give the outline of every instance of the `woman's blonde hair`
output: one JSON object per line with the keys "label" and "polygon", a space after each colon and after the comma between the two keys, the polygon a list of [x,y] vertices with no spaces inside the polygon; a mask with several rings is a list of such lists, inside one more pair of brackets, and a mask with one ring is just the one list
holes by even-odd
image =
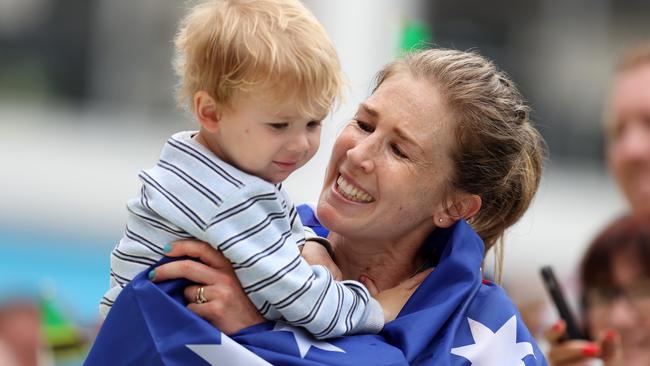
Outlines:
{"label": "woman's blonde hair", "polygon": [[175,40],[176,55],[174,61],[174,67],[180,78],[177,94],[179,104],[193,110],[192,99],[195,93],[201,90],[206,91],[219,103],[229,107],[236,94],[261,93],[273,103],[291,97],[296,99],[298,109],[303,115],[313,117],[324,117],[335,101],[339,99],[343,82],[339,61],[333,45],[320,23],[298,0],[211,0],[192,7],[180,24]]}
{"label": "woman's blonde hair", "polygon": [[[529,110],[513,82],[490,61],[476,53],[445,49],[430,49],[409,54],[385,67],[377,76],[377,87],[384,81],[398,72],[408,72],[416,78],[428,80],[437,87],[457,123],[455,127],[456,144],[451,154],[455,169],[447,184],[454,189],[480,196],[482,201],[481,210],[468,221],[484,241],[486,252],[502,237],[506,229],[519,220],[529,206],[540,183],[543,162],[547,146],[529,118]],[[501,244],[497,256],[497,276],[501,271]]]}

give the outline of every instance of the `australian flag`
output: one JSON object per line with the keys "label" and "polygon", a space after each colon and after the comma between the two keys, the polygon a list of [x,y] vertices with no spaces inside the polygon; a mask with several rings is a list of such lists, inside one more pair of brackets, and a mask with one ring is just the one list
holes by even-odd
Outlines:
{"label": "australian flag", "polygon": [[[519,366],[546,365],[545,359],[512,303],[500,287],[482,279],[481,268],[484,247],[482,241],[466,222],[460,221],[452,227],[435,231],[426,241],[425,248],[435,268],[411,297],[395,320],[386,324],[380,334],[348,336],[318,341],[301,328],[278,322],[267,322],[250,327],[228,336],[187,309],[182,294],[187,281],[170,281],[159,284],[151,283],[144,272],[135,278],[120,294],[104,323],[84,365],[356,365],[431,365]],[[304,224],[323,236],[328,233],[318,222],[309,206],[299,206],[299,213]]]}

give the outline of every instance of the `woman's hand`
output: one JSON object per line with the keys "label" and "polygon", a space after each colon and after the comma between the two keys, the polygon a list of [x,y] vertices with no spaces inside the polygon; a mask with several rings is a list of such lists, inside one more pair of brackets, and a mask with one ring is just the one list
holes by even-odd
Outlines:
{"label": "woman's hand", "polygon": [[371,296],[379,302],[384,312],[384,317],[386,323],[395,319],[407,301],[433,269],[432,268],[421,272],[397,285],[398,286],[381,291],[380,292],[372,280],[366,276],[362,276],[359,280],[368,290]]}
{"label": "woman's hand", "polygon": [[620,337],[616,331],[610,330],[603,332],[595,342],[584,340],[562,340],[566,332],[566,324],[563,320],[559,320],[554,326],[547,330],[544,336],[551,346],[547,356],[550,365],[555,366],[568,366],[589,365],[591,360],[595,359],[599,359],[603,361],[605,366],[623,366],[623,359],[620,341]]}
{"label": "woman's hand", "polygon": [[[170,257],[176,257],[187,256],[199,259],[202,263],[190,260],[181,260],[165,264],[156,268],[150,276],[153,282],[158,282],[166,280],[184,278],[203,285],[190,285],[184,291],[184,296],[190,302],[188,309],[205,319],[218,328],[225,334],[232,334],[242,329],[265,321],[253,304],[243,291],[230,263],[222,254],[207,243],[196,240],[182,240],[174,243],[171,249],[166,255]],[[203,295],[205,302],[197,304],[199,290],[203,286]]]}

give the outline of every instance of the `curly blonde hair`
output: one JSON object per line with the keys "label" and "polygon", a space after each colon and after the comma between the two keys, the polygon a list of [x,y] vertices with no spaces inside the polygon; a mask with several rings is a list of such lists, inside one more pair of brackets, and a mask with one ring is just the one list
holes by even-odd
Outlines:
{"label": "curly blonde hair", "polygon": [[320,23],[298,0],[211,0],[194,6],[181,21],[175,40],[176,55],[173,63],[180,80],[177,91],[178,104],[193,111],[192,100],[195,93],[201,90],[206,91],[219,103],[230,107],[233,97],[241,93],[261,93],[273,103],[291,97],[296,99],[298,109],[304,116],[323,117],[340,96],[343,79],[339,61],[333,45]]}

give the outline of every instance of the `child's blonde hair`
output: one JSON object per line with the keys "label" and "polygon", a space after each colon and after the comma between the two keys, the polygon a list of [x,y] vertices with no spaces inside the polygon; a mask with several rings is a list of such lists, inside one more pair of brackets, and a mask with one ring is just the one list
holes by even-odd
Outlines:
{"label": "child's blonde hair", "polygon": [[195,93],[202,90],[207,92],[220,104],[229,107],[237,94],[261,93],[273,103],[291,97],[296,99],[299,112],[311,118],[323,118],[340,96],[343,80],[339,61],[333,45],[322,26],[311,13],[298,0],[211,0],[193,7],[181,22],[175,40],[176,53],[174,61],[175,69],[180,78],[177,96],[179,104],[193,110],[192,99]]}

